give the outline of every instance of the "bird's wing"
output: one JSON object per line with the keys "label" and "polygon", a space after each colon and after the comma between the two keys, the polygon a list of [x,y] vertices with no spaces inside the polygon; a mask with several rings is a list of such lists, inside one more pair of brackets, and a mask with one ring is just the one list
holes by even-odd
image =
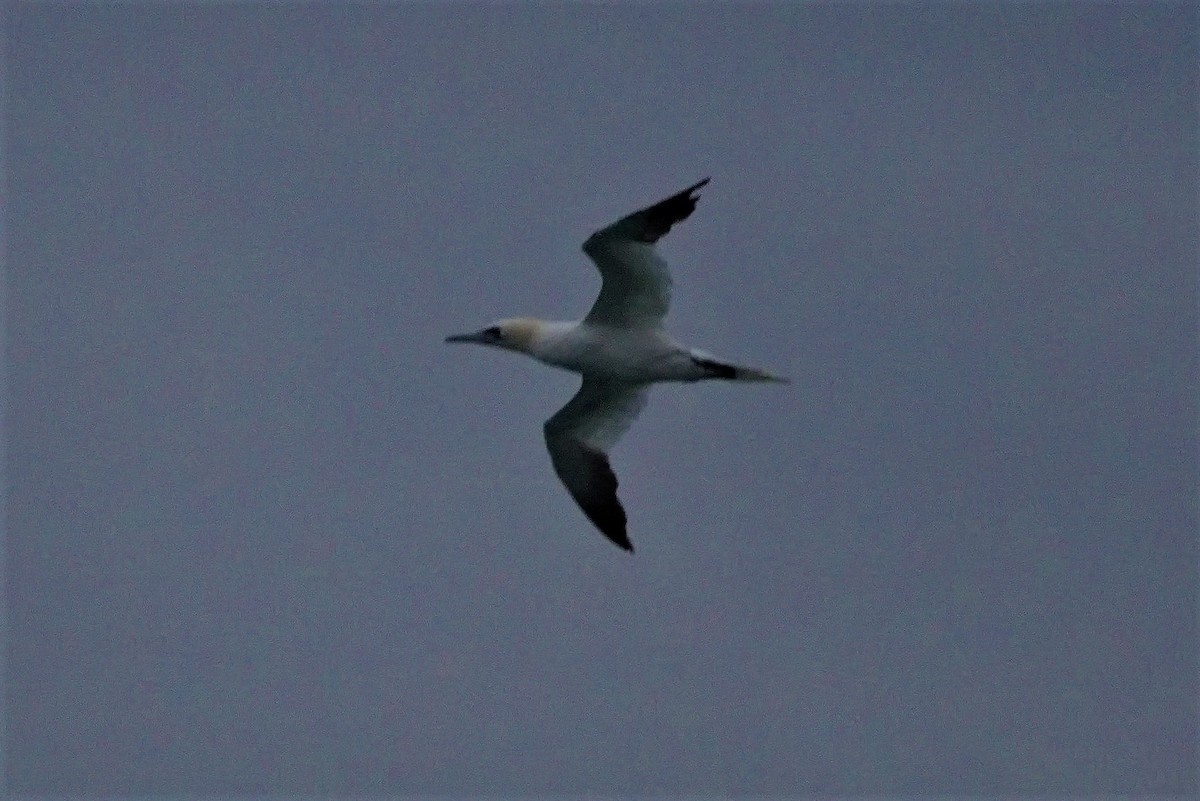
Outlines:
{"label": "bird's wing", "polygon": [[631,214],[591,235],[584,243],[583,250],[595,262],[602,276],[602,287],[599,296],[586,318],[586,322],[625,327],[658,327],[669,309],[671,280],[667,265],[653,245],[670,230],[673,225],[687,218],[694,211],[698,198],[694,193],[709,182],[707,178],[664,200]]}
{"label": "bird's wing", "polygon": [[624,433],[645,405],[648,392],[647,385],[585,379],[579,391],[568,403],[547,421],[544,428],[547,445],[555,471],[581,509],[605,536],[622,548],[632,551],[633,547],[626,534],[626,515],[616,495],[618,482],[608,460],[607,451]]}

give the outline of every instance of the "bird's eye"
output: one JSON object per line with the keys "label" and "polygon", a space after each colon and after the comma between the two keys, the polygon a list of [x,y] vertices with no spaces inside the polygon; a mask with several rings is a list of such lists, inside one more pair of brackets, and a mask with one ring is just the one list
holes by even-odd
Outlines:
{"label": "bird's eye", "polygon": [[502,339],[502,329],[498,326],[494,326],[484,330],[484,336],[488,337],[489,339],[498,340]]}

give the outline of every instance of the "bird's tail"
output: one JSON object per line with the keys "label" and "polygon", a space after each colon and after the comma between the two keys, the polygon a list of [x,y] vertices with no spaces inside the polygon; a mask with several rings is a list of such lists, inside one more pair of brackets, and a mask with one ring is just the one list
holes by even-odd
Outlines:
{"label": "bird's tail", "polygon": [[748,367],[726,363],[704,354],[693,352],[692,357],[693,362],[704,372],[701,378],[748,382],[759,382],[790,383],[789,379],[758,368]]}

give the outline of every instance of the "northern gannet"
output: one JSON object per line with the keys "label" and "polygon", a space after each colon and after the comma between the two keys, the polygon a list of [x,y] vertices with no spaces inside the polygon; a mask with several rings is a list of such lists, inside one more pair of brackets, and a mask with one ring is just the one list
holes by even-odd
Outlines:
{"label": "northern gannet", "polygon": [[583,244],[583,250],[595,263],[603,279],[600,294],[583,321],[552,322],[526,318],[503,319],[477,332],[446,337],[446,342],[474,343],[524,353],[544,363],[582,374],[582,384],[576,395],[544,424],[545,441],[556,473],[585,514],[606,537],[625,550],[634,550],[626,531],[627,517],[616,494],[618,483],[607,454],[644,407],[650,384],[661,382],[692,382],[709,379],[763,382],[787,382],[782,378],[763,370],[726,363],[705,352],[684,346],[664,332],[663,321],[669,307],[671,280],[667,265],[653,246],[675,225],[690,216],[697,206],[697,191],[709,182],[709,178],[593,233]]}

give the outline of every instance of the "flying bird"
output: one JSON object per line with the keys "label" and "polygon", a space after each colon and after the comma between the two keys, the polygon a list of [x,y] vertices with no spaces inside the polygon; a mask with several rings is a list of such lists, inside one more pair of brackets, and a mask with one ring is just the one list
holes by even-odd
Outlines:
{"label": "flying bird", "polygon": [[617,496],[618,483],[607,454],[644,407],[651,383],[690,382],[713,379],[749,382],[787,382],[783,378],[761,369],[735,365],[679,343],[664,331],[663,320],[668,311],[672,281],[667,266],[654,244],[695,211],[699,190],[709,182],[708,178],[591,234],[582,247],[598,268],[603,284],[594,305],[582,321],[556,322],[524,318],[503,319],[477,332],[447,337],[446,342],[473,343],[524,353],[544,363],[581,374],[583,383],[573,398],[544,424],[545,440],[555,472],[589,520],[612,542],[630,552],[634,548],[627,534],[627,516]]}

